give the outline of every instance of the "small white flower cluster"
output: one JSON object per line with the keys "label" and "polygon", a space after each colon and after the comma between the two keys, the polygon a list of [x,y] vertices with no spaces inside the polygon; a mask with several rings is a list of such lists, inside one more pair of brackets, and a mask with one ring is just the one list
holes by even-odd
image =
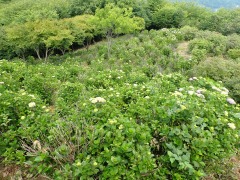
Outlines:
{"label": "small white flower cluster", "polygon": [[194,91],[188,91],[189,96],[190,95],[193,95],[194,93]]}
{"label": "small white flower cluster", "polygon": [[212,86],[212,89],[217,91],[220,92],[221,92],[221,89],[215,86]]}
{"label": "small white flower cluster", "polygon": [[33,99],[37,99],[36,98],[34,95],[31,94],[27,95]]}
{"label": "small white flower cluster", "polygon": [[183,88],[179,88],[179,90],[177,91],[181,92],[185,89]]}
{"label": "small white flower cluster", "polygon": [[199,80],[198,79],[197,77],[193,77],[188,79],[190,80],[189,81]]}
{"label": "small white flower cluster", "polygon": [[205,97],[202,93],[206,90],[200,89],[199,88],[196,92],[192,90],[189,90],[188,93],[190,95],[194,95],[195,93],[196,96],[204,99]]}
{"label": "small white flower cluster", "polygon": [[182,96],[184,94],[180,93],[182,92],[176,91],[172,94],[175,96]]}
{"label": "small white flower cluster", "polygon": [[[205,98],[205,97],[202,93],[206,91],[202,89],[200,89],[196,90],[196,93],[193,86],[189,86],[189,89],[191,89],[186,92],[190,95],[194,95],[194,94],[199,97],[201,98]],[[183,94],[182,93],[184,90],[184,88],[179,88],[177,92],[176,90],[173,94],[173,95],[178,96],[182,96]]]}
{"label": "small white flower cluster", "polygon": [[103,98],[101,97],[97,97],[95,98],[91,98],[88,100],[92,101],[90,102],[94,104],[99,102],[100,103],[104,103],[107,101]]}
{"label": "small white flower cluster", "polygon": [[221,93],[223,95],[228,95],[229,91],[228,89],[224,87],[224,88],[221,89],[215,86],[212,86],[212,89],[217,91]]}
{"label": "small white flower cluster", "polygon": [[4,83],[5,82],[0,82],[0,85],[3,85]]}
{"label": "small white flower cluster", "polygon": [[123,76],[118,76],[117,79],[119,79],[123,78]]}
{"label": "small white flower cluster", "polygon": [[234,129],[232,130],[236,129],[236,127],[234,123],[228,123],[227,125],[232,129]]}
{"label": "small white flower cluster", "polygon": [[227,98],[227,102],[230,104],[235,105],[237,103],[231,98]]}
{"label": "small white flower cluster", "polygon": [[202,93],[206,90],[199,89],[196,91],[196,95],[201,98],[205,98],[205,97]]}
{"label": "small white flower cluster", "polygon": [[36,103],[35,102],[31,102],[27,105],[31,108],[32,108],[36,106]]}

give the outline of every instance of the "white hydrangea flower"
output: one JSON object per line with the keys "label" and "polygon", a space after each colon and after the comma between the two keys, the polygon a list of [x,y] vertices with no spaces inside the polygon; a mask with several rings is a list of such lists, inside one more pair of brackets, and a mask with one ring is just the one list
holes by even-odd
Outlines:
{"label": "white hydrangea flower", "polygon": [[234,129],[232,130],[236,129],[236,127],[234,123],[228,123],[227,125],[232,129]]}
{"label": "white hydrangea flower", "polygon": [[227,95],[229,94],[229,90],[225,88],[222,88],[221,94],[224,95],[228,96]]}
{"label": "white hydrangea flower", "polygon": [[101,97],[97,97],[95,98],[90,98],[91,103],[93,103],[94,104],[99,102],[100,103],[104,103],[107,101],[103,98]]}
{"label": "white hydrangea flower", "polygon": [[120,130],[124,128],[125,127],[121,124],[119,127]]}
{"label": "white hydrangea flower", "polygon": [[226,92],[230,92],[229,91],[227,88],[223,87],[222,90]]}
{"label": "white hydrangea flower", "polygon": [[202,94],[196,93],[197,96],[204,99],[206,97]]}
{"label": "white hydrangea flower", "polygon": [[182,96],[184,94],[180,93],[182,92],[176,91],[172,94],[175,96]]}
{"label": "white hydrangea flower", "polygon": [[31,108],[32,108],[36,106],[36,103],[35,102],[31,102],[27,105]]}
{"label": "white hydrangea flower", "polygon": [[181,93],[184,89],[185,88],[179,88],[179,90]]}
{"label": "white hydrangea flower", "polygon": [[221,89],[217,88],[216,86],[212,86],[212,89],[217,91],[220,92],[221,92]]}
{"label": "white hydrangea flower", "polygon": [[230,104],[235,105],[237,103],[231,98],[227,98],[227,102]]}
{"label": "white hydrangea flower", "polygon": [[198,94],[202,94],[204,91],[205,90],[199,89],[195,92]]}
{"label": "white hydrangea flower", "polygon": [[194,91],[188,91],[189,96],[190,95],[193,95],[194,93]]}
{"label": "white hydrangea flower", "polygon": [[28,96],[33,98],[34,100],[35,96],[31,94],[30,94]]}

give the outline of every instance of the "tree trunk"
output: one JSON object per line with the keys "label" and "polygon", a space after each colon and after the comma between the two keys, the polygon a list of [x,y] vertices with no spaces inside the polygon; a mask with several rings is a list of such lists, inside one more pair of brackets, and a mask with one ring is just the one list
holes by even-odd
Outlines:
{"label": "tree trunk", "polygon": [[63,53],[61,54],[64,55],[66,51],[65,49],[61,49],[59,50]]}
{"label": "tree trunk", "polygon": [[45,63],[47,61],[48,57],[48,52],[51,50],[47,47],[46,46],[45,55]]}
{"label": "tree trunk", "polygon": [[40,55],[39,48],[36,48],[34,49],[37,55],[39,60],[43,60],[42,59]]}

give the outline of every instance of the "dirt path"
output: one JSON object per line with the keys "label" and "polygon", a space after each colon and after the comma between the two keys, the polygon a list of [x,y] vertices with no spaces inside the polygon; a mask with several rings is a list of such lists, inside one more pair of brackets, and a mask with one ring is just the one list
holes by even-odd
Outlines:
{"label": "dirt path", "polygon": [[176,47],[176,51],[178,54],[186,59],[190,59],[191,57],[191,56],[188,52],[188,48],[189,42],[188,41],[184,41],[184,42],[179,43],[177,49]]}

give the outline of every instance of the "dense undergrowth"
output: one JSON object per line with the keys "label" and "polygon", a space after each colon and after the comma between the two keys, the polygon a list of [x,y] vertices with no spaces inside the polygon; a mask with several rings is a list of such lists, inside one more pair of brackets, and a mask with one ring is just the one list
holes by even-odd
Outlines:
{"label": "dense undergrowth", "polygon": [[[6,165],[14,163],[26,168],[33,175],[42,174],[54,179],[198,179],[216,171],[209,167],[234,154],[239,147],[240,110],[238,105],[240,84],[239,55],[234,56],[239,50],[239,35],[224,36],[218,33],[207,31],[200,31],[194,28],[186,27],[182,29],[167,29],[147,31],[134,35],[123,36],[112,41],[110,54],[105,42],[96,43],[88,49],[83,49],[60,56],[52,56],[46,64],[34,59],[8,61],[0,60],[0,155]],[[189,41],[189,60],[181,56],[176,52],[177,44],[183,41]]]}

